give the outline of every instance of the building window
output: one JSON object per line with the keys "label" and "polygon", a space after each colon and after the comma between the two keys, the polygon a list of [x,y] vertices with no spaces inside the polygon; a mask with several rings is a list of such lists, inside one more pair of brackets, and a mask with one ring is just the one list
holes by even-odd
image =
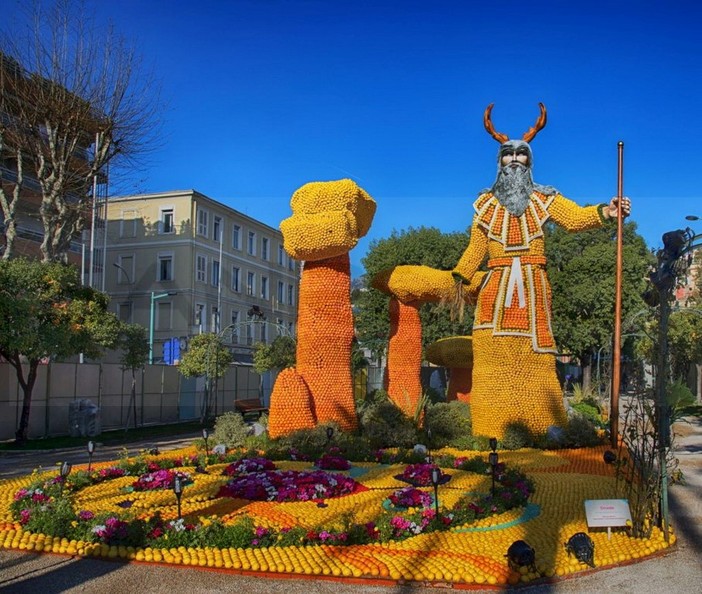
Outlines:
{"label": "building window", "polygon": [[267,325],[264,323],[261,324],[260,334],[260,338],[261,342],[266,343],[268,342],[268,338]]}
{"label": "building window", "polygon": [[124,302],[118,304],[118,318],[123,322],[127,323],[131,323],[132,311],[132,302]]}
{"label": "building window", "polygon": [[294,289],[293,285],[289,285],[288,288],[288,305],[294,305]]}
{"label": "building window", "polygon": [[288,261],[288,266],[289,270],[293,271],[295,268],[295,262],[293,258],[289,256]]}
{"label": "building window", "polygon": [[254,331],[253,324],[247,324],[246,327],[246,344],[250,346],[251,345],[253,344],[254,335],[253,334]]}
{"label": "building window", "polygon": [[268,277],[262,276],[261,279],[261,298],[264,299],[268,299],[269,297],[269,290]]}
{"label": "building window", "polygon": [[219,317],[219,308],[216,306],[211,306],[211,327],[213,332],[219,332],[220,328]]}
{"label": "building window", "polygon": [[213,221],[213,240],[219,242],[223,237],[221,234],[223,230],[222,221],[222,217],[218,216],[214,216]]}
{"label": "building window", "polygon": [[208,212],[202,209],[197,209],[197,234],[206,237],[208,236]]}
{"label": "building window", "polygon": [[156,322],[156,330],[163,331],[170,330],[172,327],[172,302],[157,301]]}
{"label": "building window", "polygon": [[158,273],[157,280],[161,282],[173,280],[173,254],[158,254]]}
{"label": "building window", "polygon": [[231,287],[232,291],[236,292],[240,292],[240,276],[241,272],[239,267],[233,266],[232,269],[232,280]]}
{"label": "building window", "polygon": [[247,272],[247,295],[254,296],[256,292],[256,284],[255,273],[251,272]]}
{"label": "building window", "polygon": [[196,258],[196,280],[199,282],[206,282],[207,270],[207,257],[203,255],[198,254]]}
{"label": "building window", "polygon": [[277,301],[279,305],[283,305],[285,302],[285,286],[284,282],[280,281],[278,281],[277,288]]}
{"label": "building window", "polygon": [[136,237],[137,210],[126,210],[122,212],[122,217],[120,221],[120,237],[124,238],[129,237]]}
{"label": "building window", "polygon": [[285,267],[285,251],[282,243],[278,245],[278,265]]}
{"label": "building window", "polygon": [[232,311],[231,314],[230,322],[232,326],[231,329],[231,344],[237,344],[239,335],[238,331],[239,315],[239,311]]}
{"label": "building window", "polygon": [[288,332],[291,337],[294,336],[294,326],[293,322],[288,322]]}
{"label": "building window", "polygon": [[270,247],[270,242],[268,238],[263,237],[261,247],[262,247],[261,254],[261,258],[264,260],[268,261],[270,256],[269,257]]}
{"label": "building window", "polygon": [[195,310],[194,325],[198,328],[198,332],[202,332],[206,331],[206,321],[204,317],[205,305],[201,303],[197,303],[195,306]]}
{"label": "building window", "polygon": [[281,317],[276,319],[276,324],[277,336],[283,336],[285,328],[284,321]]}
{"label": "building window", "polygon": [[241,226],[235,223],[232,228],[232,248],[237,250],[241,250]]}
{"label": "building window", "polygon": [[134,271],[134,256],[120,256],[117,268],[117,284],[132,284],[132,280],[135,278]]}
{"label": "building window", "polygon": [[256,256],[256,233],[251,230],[248,234],[248,239],[247,250],[249,255]]}
{"label": "building window", "polygon": [[174,233],[175,230],[174,225],[174,208],[163,208],[160,210],[159,233],[163,234]]}
{"label": "building window", "polygon": [[212,268],[211,283],[213,286],[218,287],[220,280],[220,265],[219,261],[213,260],[212,264]]}

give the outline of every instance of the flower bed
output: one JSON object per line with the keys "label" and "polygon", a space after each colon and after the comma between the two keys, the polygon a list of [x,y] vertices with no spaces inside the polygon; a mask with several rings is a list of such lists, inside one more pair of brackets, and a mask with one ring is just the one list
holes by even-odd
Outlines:
{"label": "flower bed", "polygon": [[[563,545],[575,532],[588,532],[582,502],[587,499],[607,499],[617,496],[611,468],[602,462],[603,447],[559,452],[528,450],[501,452],[494,491],[486,463],[460,459],[464,452],[434,452],[441,466],[450,472],[451,481],[439,486],[439,516],[428,502],[430,491],[408,487],[402,478],[422,472],[407,465],[362,463],[366,472],[354,480],[338,472],[310,471],[308,462],[256,459],[241,461],[212,458],[206,462],[207,473],[194,471],[199,459],[193,450],[162,456],[145,456],[115,464],[98,465],[92,472],[74,471],[64,485],[52,471],[0,482],[0,546],[22,550],[111,557],[258,572],[437,581],[465,584],[500,584],[524,582],[588,570],[588,566],[569,556]],[[656,527],[648,539],[634,539],[616,530],[608,540],[606,532],[589,532],[595,546],[595,566],[601,568],[644,557],[670,546]],[[176,460],[185,461],[178,472],[189,473],[192,482],[182,492],[182,517],[178,517],[175,494],[168,488],[135,490],[125,495],[124,489],[146,474],[176,467]],[[505,554],[511,543],[523,538],[536,550],[535,566],[518,573],[509,568]],[[248,492],[231,486],[243,478],[243,484],[265,485],[266,497],[250,497]],[[402,496],[415,500],[410,489],[425,494],[416,501],[421,504],[403,509]],[[323,491],[334,481],[345,486],[336,491]],[[395,496],[398,509],[383,506]]]}

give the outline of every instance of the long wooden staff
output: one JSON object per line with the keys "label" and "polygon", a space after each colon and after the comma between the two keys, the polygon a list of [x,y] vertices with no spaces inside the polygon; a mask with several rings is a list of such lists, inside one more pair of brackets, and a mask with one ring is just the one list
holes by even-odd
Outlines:
{"label": "long wooden staff", "polygon": [[619,397],[621,381],[620,367],[621,355],[621,318],[622,298],[623,240],[623,213],[622,209],[623,191],[623,158],[624,142],[618,141],[618,151],[617,228],[616,265],[614,323],[612,357],[612,374],[611,397],[610,424],[611,446],[615,449],[618,444],[619,422]]}

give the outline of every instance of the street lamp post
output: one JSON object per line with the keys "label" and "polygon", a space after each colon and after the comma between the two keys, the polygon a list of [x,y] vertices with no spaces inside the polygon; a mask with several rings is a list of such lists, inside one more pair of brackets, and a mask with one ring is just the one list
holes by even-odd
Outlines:
{"label": "street lamp post", "polygon": [[[666,456],[670,443],[670,420],[666,396],[667,382],[669,373],[668,364],[668,323],[671,309],[670,304],[677,277],[686,266],[679,261],[686,254],[702,245],[702,234],[695,235],[691,228],[667,232],[662,237],[664,246],[657,254],[657,268],[649,277],[659,293],[659,328],[656,385],[655,387],[657,420],[659,439],[658,449],[661,498],[660,503],[664,537],[667,543],[669,539],[668,481]],[[698,220],[695,215],[687,215],[687,220]]]}
{"label": "street lamp post", "polygon": [[170,291],[157,294],[153,291],[151,292],[150,311],[149,334],[149,357],[148,361],[150,365],[153,364],[153,352],[154,330],[154,319],[155,301],[170,296],[176,295],[176,291]]}

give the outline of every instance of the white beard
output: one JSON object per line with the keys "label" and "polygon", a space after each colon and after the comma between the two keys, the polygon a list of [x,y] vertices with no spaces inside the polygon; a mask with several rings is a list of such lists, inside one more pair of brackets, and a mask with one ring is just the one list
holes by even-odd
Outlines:
{"label": "white beard", "polygon": [[529,203],[530,196],[534,189],[534,184],[532,178],[530,168],[518,163],[517,166],[508,165],[503,167],[499,170],[497,179],[494,184],[491,190],[502,206],[504,206],[511,215],[516,216],[521,216],[525,211]]}

